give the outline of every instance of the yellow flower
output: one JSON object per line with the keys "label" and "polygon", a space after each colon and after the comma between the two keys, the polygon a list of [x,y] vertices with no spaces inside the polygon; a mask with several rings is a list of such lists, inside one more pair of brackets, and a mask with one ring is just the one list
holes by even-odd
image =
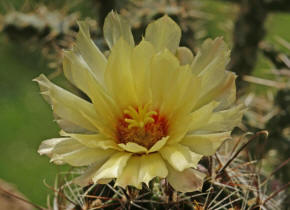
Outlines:
{"label": "yellow flower", "polygon": [[74,181],[79,184],[84,185],[91,183],[105,183],[116,178],[116,185],[124,187],[129,185],[141,188],[142,181],[147,184],[155,177],[167,178],[169,182],[176,190],[184,192],[196,190],[201,188],[204,175],[195,169],[202,155],[213,155],[225,139],[230,138],[230,131],[240,123],[243,111],[243,105],[234,106],[236,94],[235,85],[235,74],[224,70],[229,60],[229,51],[222,39],[206,40],[195,57],[188,48],[179,47],[181,31],[177,24],[167,16],[161,18],[148,25],[143,40],[135,46],[129,23],[122,17],[112,12],[106,18],[104,28],[104,35],[110,49],[108,59],[103,55],[90,38],[88,25],[83,22],[79,23],[79,29],[75,47],[71,50],[64,53],[63,67],[66,78],[90,97],[90,102],[83,99],[53,84],[43,74],[34,80],[39,83],[42,95],[51,104],[58,123],[62,130],[60,134],[62,138],[50,139],[42,142],[39,149],[39,153],[48,155],[53,163],[60,164],[66,163],[75,166],[89,166],[86,172]]}

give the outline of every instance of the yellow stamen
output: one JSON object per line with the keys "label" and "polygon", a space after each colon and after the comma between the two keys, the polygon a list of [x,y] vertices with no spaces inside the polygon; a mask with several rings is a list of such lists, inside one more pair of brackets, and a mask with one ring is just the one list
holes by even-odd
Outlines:
{"label": "yellow stamen", "polygon": [[152,115],[157,115],[157,112],[155,111],[149,111],[149,106],[150,105],[146,104],[143,106],[138,106],[138,108],[136,109],[131,106],[124,110],[124,113],[130,116],[130,118],[125,118],[125,122],[129,123],[128,128],[130,129],[134,127],[137,127],[144,128],[144,126],[148,123],[152,123],[154,122],[154,118],[153,120]]}

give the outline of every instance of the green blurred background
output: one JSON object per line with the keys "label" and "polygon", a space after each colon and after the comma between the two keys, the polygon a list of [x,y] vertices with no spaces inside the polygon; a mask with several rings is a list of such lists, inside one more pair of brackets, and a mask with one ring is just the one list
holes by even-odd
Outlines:
{"label": "green blurred background", "polygon": [[[8,24],[18,27],[18,31],[7,31],[7,16],[12,12],[18,11],[27,14],[37,14],[37,10],[40,6],[48,8],[44,15],[52,11],[58,11],[64,17],[70,14],[77,14],[76,19],[90,18],[100,23],[95,26],[94,37],[99,46],[104,49],[100,26],[106,12],[114,8],[127,16],[132,22],[138,33],[143,34],[141,25],[155,18],[161,13],[168,13],[174,17],[179,17],[179,22],[184,26],[185,34],[184,43],[192,48],[196,48],[205,39],[209,37],[214,38],[218,36],[223,36],[230,46],[233,46],[233,33],[235,22],[239,15],[239,5],[228,1],[205,0],[201,1],[155,1],[145,0],[135,4],[127,3],[133,1],[105,1],[89,0],[69,1],[3,0],[0,4],[0,24],[2,28],[0,35],[0,147],[0,178],[14,184],[29,200],[45,207],[48,193],[53,192],[44,183],[53,186],[56,174],[65,169],[49,163],[49,158],[39,156],[37,149],[42,140],[58,136],[58,128],[54,122],[50,106],[40,96],[38,86],[31,80],[42,73],[49,75],[57,82],[68,88],[73,88],[63,80],[63,75],[56,73],[61,59],[59,48],[70,46],[58,43],[70,36],[70,31],[65,31],[61,35],[53,37],[59,45],[57,51],[49,41],[43,42],[44,38],[37,32],[23,32],[21,27],[25,28],[26,24],[18,25],[17,21]],[[263,39],[281,53],[289,54],[290,50],[278,41],[281,40],[290,43],[290,12],[275,12],[269,13],[264,23],[266,31]],[[256,77],[273,80],[278,79],[271,71],[275,66],[262,52],[258,52],[256,62],[250,73]],[[247,83],[247,87],[243,94],[253,93],[260,97],[266,97],[270,92],[274,97],[279,88]],[[186,17],[183,11],[176,11],[177,7],[189,11]],[[280,78],[278,82],[287,82],[290,77]],[[72,21],[71,30],[75,31],[75,22]],[[47,48],[52,57],[42,51]],[[262,126],[252,126],[256,129],[266,127]],[[63,21],[62,17],[53,21]],[[187,28],[193,29],[192,36],[190,32]],[[270,165],[269,171],[275,166]]]}

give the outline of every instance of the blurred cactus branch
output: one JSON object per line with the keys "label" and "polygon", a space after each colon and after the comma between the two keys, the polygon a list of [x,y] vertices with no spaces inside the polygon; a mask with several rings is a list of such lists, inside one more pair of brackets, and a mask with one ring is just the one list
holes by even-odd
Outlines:
{"label": "blurred cactus branch", "polygon": [[290,4],[288,0],[276,0],[268,1],[264,0],[265,5],[266,9],[270,12],[290,12]]}
{"label": "blurred cactus branch", "polygon": [[259,44],[263,39],[266,33],[264,26],[264,24],[269,13],[274,12],[286,12],[290,11],[290,4],[288,0],[247,0],[225,0],[231,2],[240,4],[240,11],[236,20],[234,28],[233,37],[233,48],[231,56],[231,61],[228,68],[235,72],[240,76],[238,79],[238,86],[242,86],[241,79],[242,81],[242,76],[247,75],[251,74],[255,66],[257,58],[257,54],[259,49]]}
{"label": "blurred cactus branch", "polygon": [[252,2],[258,2],[262,3],[262,6],[270,12],[289,12],[290,10],[290,4],[288,0],[222,0],[225,1],[235,3]]}
{"label": "blurred cactus branch", "polygon": [[267,43],[263,42],[262,41],[259,47],[262,51],[265,57],[267,57],[275,66],[278,70],[287,69],[289,69],[290,71],[290,55],[288,55],[284,53],[282,53],[275,49],[274,47]]}
{"label": "blurred cactus branch", "polygon": [[99,12],[99,19],[98,23],[101,29],[102,27],[103,29],[103,26],[105,18],[109,12],[115,9],[116,7],[116,0],[97,0],[100,6],[99,7],[98,14]]}
{"label": "blurred cactus branch", "polygon": [[233,35],[233,43],[234,41],[231,57],[231,61],[228,68],[235,72],[240,76],[237,81],[238,86],[241,86],[241,80],[243,75],[250,75],[256,63],[257,58],[258,46],[259,42],[264,38],[265,34],[264,23],[266,19],[267,15],[267,11],[263,5],[263,1],[259,0],[255,1],[248,0],[240,1],[240,11],[237,19],[235,23]]}

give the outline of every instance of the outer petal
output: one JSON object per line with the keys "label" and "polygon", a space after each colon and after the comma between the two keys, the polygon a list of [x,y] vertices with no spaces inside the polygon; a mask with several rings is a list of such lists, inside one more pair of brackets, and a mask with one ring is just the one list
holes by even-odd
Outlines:
{"label": "outer petal", "polygon": [[[223,93],[228,91],[233,92],[229,88],[231,82],[229,81],[228,74],[225,70],[226,66],[230,60],[229,55],[230,55],[230,51],[224,41],[220,38],[217,38],[214,40],[209,39],[204,42],[200,50],[197,54],[193,62],[191,67],[194,74],[198,75],[201,79],[202,84],[200,97],[199,102],[196,106],[195,109],[199,108],[214,99],[217,100]],[[235,99],[230,102],[233,103]],[[236,79],[234,77],[233,81]]]}
{"label": "outer petal", "polygon": [[200,80],[197,76],[192,74],[188,65],[184,66],[179,66],[179,62],[177,58],[169,51],[166,48],[165,50],[157,54],[152,58],[151,69],[151,79],[152,99],[153,107],[159,110],[161,115],[165,115],[167,119],[173,122],[177,121],[181,117],[185,117],[190,112],[191,112],[196,103],[199,96],[200,88]]}
{"label": "outer petal", "polygon": [[176,55],[179,60],[181,65],[191,64],[193,60],[193,55],[191,51],[191,50],[186,47],[178,47],[176,53]]}
{"label": "outer petal", "polygon": [[213,101],[195,111],[190,114],[191,121],[189,125],[189,130],[197,130],[201,128],[206,125],[209,120],[211,117],[215,108],[219,105],[219,103],[215,101]]}
{"label": "outer petal", "polygon": [[[211,68],[214,67],[214,64],[222,64],[223,68],[222,70],[226,69],[225,68],[225,66],[229,60],[229,54],[230,52],[228,48],[222,38],[220,37],[221,38],[217,38],[214,40],[208,39],[203,43],[201,48],[198,52],[194,59],[191,68],[192,66],[192,72],[197,75],[203,74]],[[220,70],[218,67],[216,70]]]}
{"label": "outer petal", "polygon": [[154,154],[150,154],[141,156],[134,156],[128,161],[127,165],[120,176],[120,177],[117,178],[116,185],[118,185],[124,188],[129,185],[134,186],[140,189],[141,187],[141,183],[143,182],[148,185],[151,180],[156,177],[164,178],[167,176],[168,172],[167,168],[165,163],[161,157],[159,153],[152,153]]}
{"label": "outer petal", "polygon": [[151,80],[152,98],[153,106],[154,106],[159,109],[167,102],[164,99],[168,93],[168,88],[171,87],[175,79],[179,65],[177,58],[169,51],[165,49],[165,50],[160,53],[155,55],[152,59],[151,68]]}
{"label": "outer petal", "polygon": [[69,136],[85,146],[89,148],[100,148],[105,150],[108,149],[114,149],[119,150],[118,146],[117,145],[114,140],[107,137],[101,134],[78,134],[61,132],[61,135],[64,136]]}
{"label": "outer petal", "polygon": [[164,98],[164,102],[161,107],[167,115],[173,117],[176,119],[178,116],[187,115],[193,108],[196,103],[199,96],[200,90],[200,80],[196,76],[191,73],[188,64],[187,66],[183,66],[177,69],[173,74],[173,80],[169,86],[165,89]]}
{"label": "outer petal", "polygon": [[227,131],[232,130],[232,129],[240,124],[242,119],[243,114],[245,110],[244,106],[245,105],[241,104],[239,105],[227,110],[216,112],[212,115],[210,119],[204,127],[202,127],[203,130],[212,131]]}
{"label": "outer petal", "polygon": [[152,98],[153,106],[159,110],[161,114],[165,114],[169,118],[173,117],[176,113],[179,115],[188,114],[196,103],[199,94],[200,82],[198,78],[190,72],[189,66],[180,67],[178,60],[171,52],[166,49],[165,50],[157,54],[152,58],[151,69],[151,80]]}
{"label": "outer petal", "polygon": [[162,16],[164,17],[160,18],[147,26],[145,34],[145,40],[150,41],[157,51],[161,51],[165,49],[166,48],[175,53],[176,50],[179,45],[180,40],[181,36],[181,30],[177,24],[169,17],[167,16]]}
{"label": "outer petal", "polygon": [[169,86],[165,91],[163,101],[164,102],[159,110],[166,116],[169,121],[170,126],[169,127],[169,132],[168,134],[170,137],[168,141],[171,144],[176,143],[181,140],[182,137],[188,132],[189,124],[191,120],[189,114],[195,105],[199,96],[200,84],[200,80],[196,76],[192,74],[187,65],[179,68],[175,75],[173,80]]}
{"label": "outer petal", "polygon": [[54,111],[56,115],[64,119],[65,120],[88,130],[95,131],[98,129],[91,122],[84,117],[83,113],[90,116],[94,119],[98,119],[96,113],[92,104],[61,88],[55,85],[48,80],[44,75],[40,75],[39,77],[33,80],[38,82],[41,90],[41,92],[45,99],[51,104]]}
{"label": "outer petal", "polygon": [[88,86],[88,81],[95,77],[95,76],[91,70],[87,65],[79,53],[74,49],[75,50],[69,51],[64,51],[63,69],[64,73],[64,74],[68,80],[74,84],[74,85],[85,93],[90,97],[92,94]]}
{"label": "outer petal", "polygon": [[164,146],[165,146],[168,140],[169,136],[165,136],[167,137],[164,137],[160,140],[155,143],[149,150],[148,153],[150,153],[158,151]]}
{"label": "outer petal", "polygon": [[[200,133],[204,131],[207,132],[214,132],[229,131],[240,124],[241,122],[242,117],[245,110],[244,105],[241,104],[233,107],[230,109],[222,111],[214,112],[211,111],[213,103],[210,104],[198,110],[191,115],[192,117],[192,121],[190,125],[190,129],[191,133]],[[202,116],[201,114],[208,109],[208,114],[203,116],[205,117],[204,118],[200,117],[194,117],[197,116]]]}
{"label": "outer petal", "polygon": [[226,109],[230,107],[236,100],[236,85],[235,81],[237,77],[237,76],[235,73],[231,72],[226,72],[225,83],[218,88],[217,88],[211,93],[213,96],[217,96],[217,101],[221,102],[220,103],[219,107],[216,109],[221,110]]}
{"label": "outer petal", "polygon": [[59,116],[55,115],[55,120],[58,124],[60,128],[64,130],[65,132],[74,133],[90,133],[89,131],[71,122],[60,118]]}
{"label": "outer petal", "polygon": [[140,163],[141,163],[139,171],[139,182],[143,182],[148,185],[151,180],[155,177],[165,178],[167,176],[168,172],[165,162],[164,162],[159,153],[151,153],[153,154],[143,155],[140,159]]}
{"label": "outer petal", "polygon": [[190,151],[188,147],[180,145],[181,144],[177,144],[175,145],[170,145],[163,147],[160,151],[161,154],[164,159],[168,161],[173,168],[178,171],[182,171],[188,168],[192,167],[196,167],[198,163],[202,156],[202,155],[197,154]]}
{"label": "outer petal", "polygon": [[132,155],[131,153],[121,152],[117,152],[108,160],[104,163],[100,169],[94,174],[93,179],[94,183],[99,182],[99,180],[104,179],[118,178],[121,174],[122,173],[124,168],[127,164],[127,162],[131,156]]}
{"label": "outer petal", "polygon": [[107,159],[103,159],[96,162],[87,168],[87,170],[82,173],[82,175],[75,178],[73,180],[74,183],[79,185],[83,187],[93,183],[92,178],[93,176],[99,169]]}
{"label": "outer petal", "polygon": [[55,154],[63,153],[67,153],[73,150],[77,150],[83,147],[83,146],[78,143],[70,138],[55,138],[53,139],[49,139],[42,142],[38,150],[38,153],[41,155],[46,155],[51,158]]}
{"label": "outer petal", "polygon": [[107,68],[105,75],[106,84],[117,104],[122,108],[126,107],[129,105],[133,105],[137,103],[137,98],[135,90],[133,78],[132,73],[131,65],[132,47],[122,38],[121,37],[117,43],[114,46],[111,52],[108,63]]}
{"label": "outer petal", "polygon": [[79,22],[79,31],[77,35],[76,46],[84,60],[90,68],[95,75],[98,81],[102,84],[103,84],[104,78],[104,72],[106,67],[107,61],[105,57],[102,53],[90,38],[89,29],[89,25],[84,22]]}
{"label": "outer petal", "polygon": [[139,179],[139,172],[140,168],[143,163],[139,162],[141,161],[141,158],[137,156],[132,156],[128,162],[121,175],[117,179],[116,181],[116,185],[120,186],[124,188],[125,188],[129,185],[134,186],[139,189],[143,188]]}
{"label": "outer petal", "polygon": [[196,170],[189,168],[181,172],[177,171],[170,167],[169,166],[169,171],[167,179],[174,189],[181,192],[186,192],[199,191],[202,189],[203,181],[203,180],[206,175]]}
{"label": "outer petal", "polygon": [[121,37],[126,41],[132,46],[134,46],[134,40],[133,36],[131,32],[131,28],[129,22],[123,17],[112,11],[107,16],[104,23],[104,28],[103,30],[105,39],[109,47],[112,49],[114,45]]}
{"label": "outer petal", "polygon": [[92,149],[86,147],[81,144],[77,141],[73,139],[69,138],[58,138],[54,139],[50,139],[42,142],[39,148],[38,152],[42,155],[44,154],[50,157],[52,161],[56,163],[56,164],[60,164],[67,163],[73,166],[86,166],[90,164],[104,159],[111,155],[113,151],[112,150]]}
{"label": "outer petal", "polygon": [[129,142],[126,144],[119,144],[117,145],[126,151],[134,153],[146,153],[147,151],[148,150],[144,147],[140,145],[133,142]]}
{"label": "outer petal", "polygon": [[201,135],[188,135],[179,143],[189,147],[193,152],[204,155],[213,155],[223,142],[231,137],[231,132],[226,132],[222,133],[207,134]]}
{"label": "outer petal", "polygon": [[137,94],[139,104],[145,104],[151,101],[152,99],[151,95],[150,78],[150,66],[152,57],[154,54],[154,49],[153,45],[149,42],[144,40],[142,40],[133,50],[131,63],[132,61],[132,73],[134,80],[136,91],[136,96]]}
{"label": "outer petal", "polygon": [[194,109],[197,109],[213,100],[216,100],[220,102],[219,108],[220,110],[225,109],[229,107],[233,104],[236,99],[236,88],[235,83],[236,75],[232,72],[225,72],[224,78],[221,80],[221,84],[220,84],[213,88],[209,90],[206,94],[204,93],[201,95]]}
{"label": "outer petal", "polygon": [[[169,137],[168,144],[175,144],[181,141],[185,135],[189,130],[189,127],[191,120],[190,116],[186,116],[182,115],[184,116],[180,116],[177,118],[171,119],[170,122],[171,123],[169,129],[169,134],[168,132]],[[183,126],[180,126],[181,125]]]}
{"label": "outer petal", "polygon": [[94,74],[90,69],[76,50],[72,51],[65,51],[64,56],[63,67],[65,76],[74,84],[81,90],[87,94],[93,102],[96,111],[101,118],[102,116],[102,122],[107,123],[106,127],[109,127],[114,121],[115,116],[118,114],[118,110],[116,106],[112,100],[108,95],[103,87],[99,83],[96,78]]}
{"label": "outer petal", "polygon": [[[116,144],[113,145],[116,150],[125,150],[125,151],[137,154],[140,153],[150,153],[159,151],[163,146],[165,146],[169,137],[168,135],[167,137],[163,137],[162,139],[158,141],[148,150],[145,147],[133,142],[129,142],[125,144],[122,143],[117,145],[120,148],[115,148],[115,146]],[[111,141],[110,144],[105,141],[101,141],[101,142],[96,145],[100,146],[99,144],[102,146],[106,146],[106,148],[112,148],[114,147],[109,147],[107,146],[111,146]],[[106,143],[106,145],[102,145],[105,143]],[[104,147],[103,149],[105,149]]]}

